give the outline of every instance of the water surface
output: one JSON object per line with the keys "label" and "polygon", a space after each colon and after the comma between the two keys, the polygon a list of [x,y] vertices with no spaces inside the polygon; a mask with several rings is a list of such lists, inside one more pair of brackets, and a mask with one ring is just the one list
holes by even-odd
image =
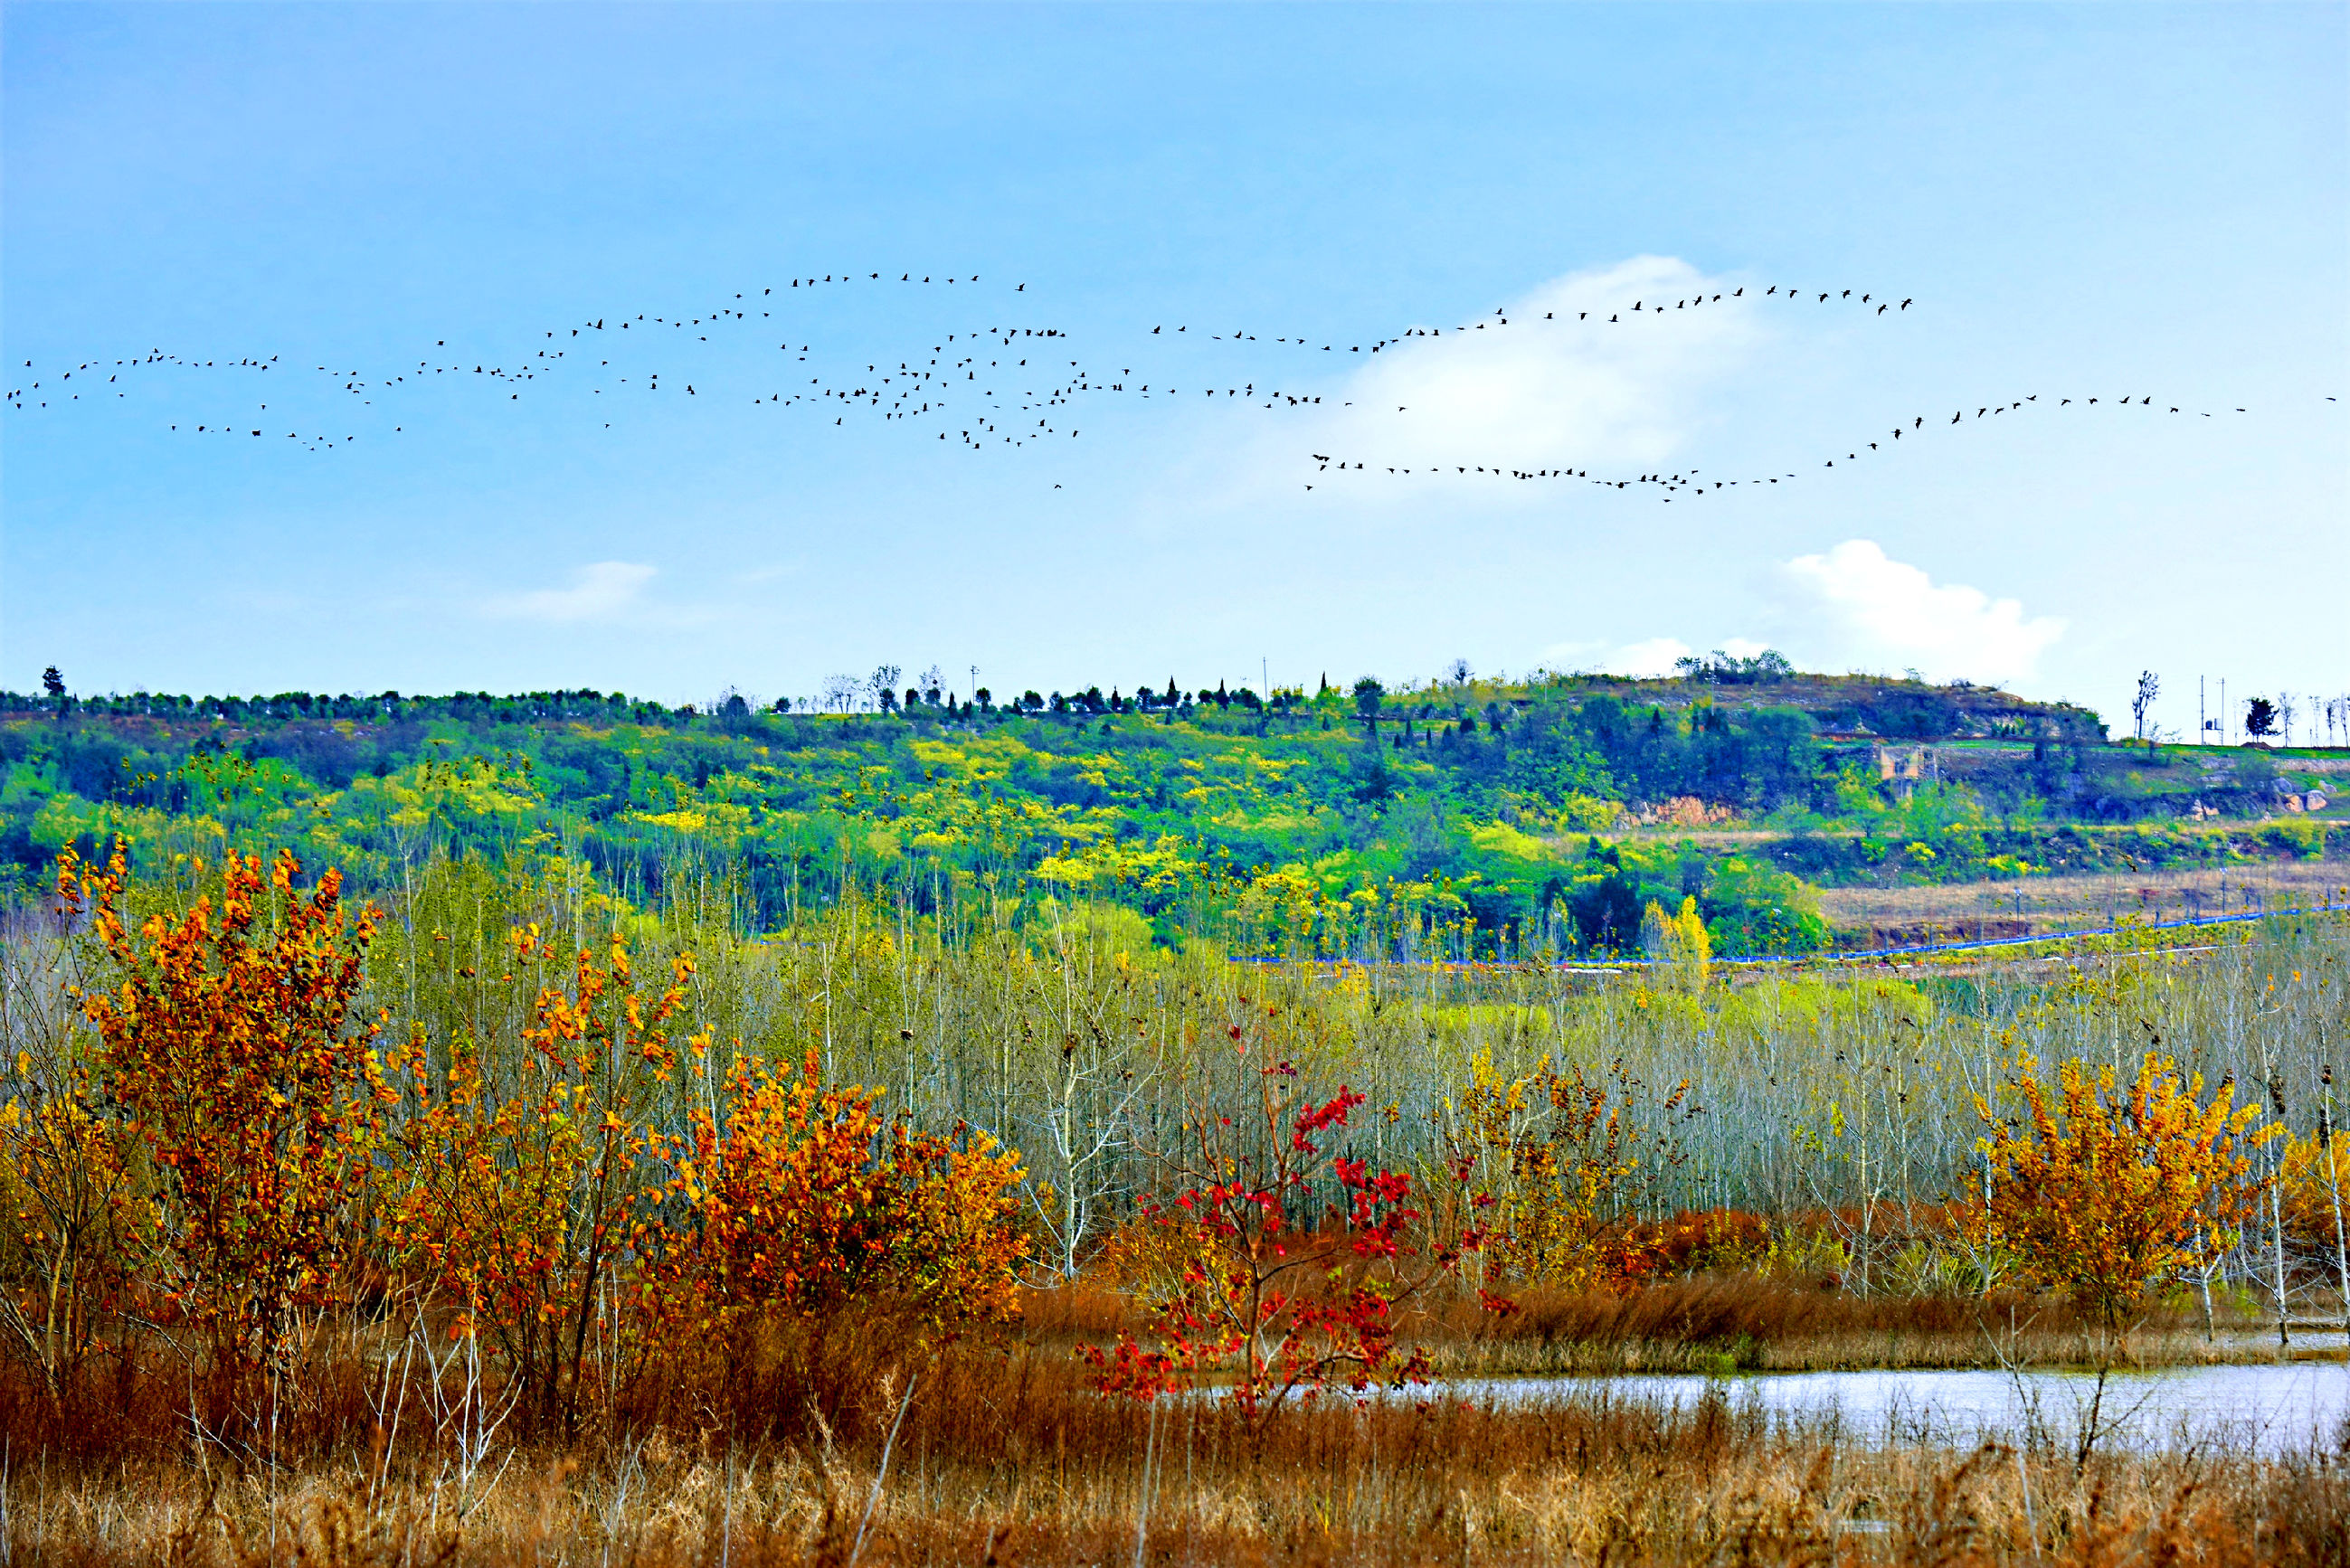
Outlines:
{"label": "water surface", "polygon": [[[2092,1407],[2095,1376],[2073,1371],[1902,1370],[1741,1375],[1714,1380],[1697,1375],[1637,1374],[1457,1381],[1444,1386],[1452,1393],[1503,1401],[1600,1397],[1687,1409],[1715,1388],[1738,1410],[1827,1424],[1863,1441],[1933,1441],[1970,1446],[1990,1438],[2013,1443],[2037,1435],[2069,1447]],[[2102,1442],[2143,1449],[2223,1449],[2275,1455],[2317,1448],[2339,1453],[2350,1445],[2350,1366],[2312,1362],[2117,1372],[2109,1378],[2097,1416]]]}

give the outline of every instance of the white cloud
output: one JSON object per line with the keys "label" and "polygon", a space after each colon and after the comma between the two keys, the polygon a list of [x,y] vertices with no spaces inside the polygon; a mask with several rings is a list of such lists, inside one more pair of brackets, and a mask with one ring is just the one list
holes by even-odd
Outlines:
{"label": "white cloud", "polygon": [[[1242,465],[1251,489],[1275,485],[1295,494],[1300,478],[1350,500],[1409,502],[1435,484],[1520,500],[1555,496],[1573,480],[1496,481],[1494,471],[1580,469],[1623,478],[1668,463],[1697,425],[1700,399],[1733,370],[1765,331],[1752,313],[1728,299],[1737,286],[1711,281],[1676,257],[1641,256],[1546,282],[1480,321],[1430,323],[1384,345],[1311,411],[1278,410],[1280,434],[1253,433],[1256,461]],[[1360,477],[1315,468],[1307,452],[1366,465]],[[1224,410],[1203,400],[1201,412]]]}
{"label": "white cloud", "polygon": [[494,597],[483,602],[484,610],[493,617],[565,624],[613,620],[639,605],[645,587],[658,573],[652,566],[616,561],[588,564],[574,570],[570,586]]}
{"label": "white cloud", "polygon": [[1536,658],[1539,668],[1559,671],[1595,671],[1627,676],[1655,676],[1673,674],[1675,661],[1692,653],[1690,645],[1671,637],[1661,636],[1619,646],[1596,641],[1564,642],[1544,649]]}
{"label": "white cloud", "polygon": [[1637,677],[1666,676],[1673,673],[1676,660],[1690,655],[1692,651],[1689,645],[1670,637],[1658,637],[1627,645],[1616,650],[1600,667],[1610,673]]}
{"label": "white cloud", "polygon": [[1874,541],[1857,539],[1788,562],[1780,569],[1779,587],[1788,623],[1786,647],[1800,667],[1914,668],[1933,680],[1964,678],[2001,683],[2030,678],[2039,657],[2064,633],[2065,621],[2051,617],[2026,618],[2018,599],[1994,599],[1970,586],[1934,583],[1924,569],[1891,559]]}

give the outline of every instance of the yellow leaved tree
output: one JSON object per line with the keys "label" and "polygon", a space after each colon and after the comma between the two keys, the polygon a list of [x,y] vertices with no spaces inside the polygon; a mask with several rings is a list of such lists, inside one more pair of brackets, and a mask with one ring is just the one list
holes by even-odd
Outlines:
{"label": "yellow leaved tree", "polygon": [[1989,1130],[1980,1144],[1986,1166],[1985,1191],[1961,1210],[1977,1240],[2013,1253],[2031,1278],[2067,1293],[2109,1335],[2161,1283],[2206,1268],[2237,1241],[2242,1220],[2256,1211],[2263,1186],[2251,1154],[2279,1134],[2256,1104],[2235,1107],[2231,1083],[2206,1097],[2200,1075],[2183,1075],[2171,1058],[2148,1052],[2126,1087],[2110,1064],[2093,1073],[2075,1060],[2061,1064],[2053,1095],[2029,1053],[2020,1053],[2007,1081],[2017,1115],[2003,1116],[1979,1096],[1977,1111]]}
{"label": "yellow leaved tree", "polygon": [[1688,990],[1702,991],[1710,975],[1711,941],[1694,897],[1685,897],[1678,913],[1668,913],[1658,901],[1650,901],[1641,921],[1640,935],[1643,949],[1660,971]]}
{"label": "yellow leaved tree", "polygon": [[1490,1052],[1478,1053],[1441,1127],[1451,1190],[1465,1196],[1470,1211],[1456,1218],[1484,1234],[1482,1267],[1489,1280],[1506,1278],[1582,1286],[1637,1273],[1632,1231],[1625,1222],[1632,1196],[1645,1172],[1679,1162],[1668,1128],[1681,1116],[1690,1085],[1683,1079],[1643,1111],[1648,1087],[1618,1059],[1602,1078],[1575,1065],[1556,1069],[1546,1055],[1526,1075],[1507,1079],[1494,1070]]}
{"label": "yellow leaved tree", "polygon": [[605,1320],[652,1180],[646,1168],[653,1118],[680,1059],[673,1035],[693,971],[691,957],[674,956],[666,975],[639,982],[625,940],[615,930],[601,959],[585,943],[572,951],[567,986],[556,944],[535,925],[509,933],[510,985],[546,964],[550,977],[538,986],[514,1059],[501,1063],[477,1040],[461,1037],[433,1046],[421,1033],[390,1054],[392,1080],[408,1100],[380,1179],[390,1256],[421,1280],[463,1338],[486,1333],[504,1357],[525,1422],[537,1428],[575,1428],[585,1387],[588,1347],[609,1339]]}

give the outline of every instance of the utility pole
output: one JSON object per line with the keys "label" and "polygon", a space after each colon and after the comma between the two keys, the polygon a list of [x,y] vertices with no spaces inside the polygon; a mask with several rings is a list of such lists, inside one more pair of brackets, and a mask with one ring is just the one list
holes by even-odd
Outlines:
{"label": "utility pole", "polygon": [[2208,717],[2205,703],[2205,693],[2206,677],[2199,674],[2199,722],[2198,742],[2199,746],[2208,745]]}

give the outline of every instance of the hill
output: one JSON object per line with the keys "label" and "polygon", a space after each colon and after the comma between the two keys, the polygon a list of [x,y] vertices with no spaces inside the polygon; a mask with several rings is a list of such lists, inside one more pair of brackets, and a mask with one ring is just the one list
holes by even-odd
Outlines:
{"label": "hill", "polygon": [[1287,691],[1026,692],[1014,701],[876,688],[827,711],[755,710],[737,695],[697,711],[586,691],[496,696],[0,697],[0,865],[29,888],[61,846],[129,836],[142,858],[285,845],[380,887],[432,854],[568,857],[638,900],[721,888],[755,921],[777,922],[795,899],[828,898],[845,879],[894,885],[907,899],[1107,900],[1135,911],[1168,940],[1207,930],[1243,948],[1470,954],[1623,950],[1636,944],[1645,906],[1694,898],[1722,951],[1804,951],[1836,940],[1815,890],[2323,856],[2343,753],[2108,744],[2094,712],[1972,686],[1801,674],[1766,659],[1692,661],[1668,681],[1588,676]]}

